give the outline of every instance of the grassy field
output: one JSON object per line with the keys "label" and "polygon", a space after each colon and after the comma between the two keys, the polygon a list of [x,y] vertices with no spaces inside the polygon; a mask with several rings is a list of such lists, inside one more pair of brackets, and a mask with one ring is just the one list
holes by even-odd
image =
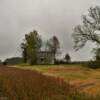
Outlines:
{"label": "grassy field", "polygon": [[83,67],[80,65],[45,65],[29,66],[22,65],[20,66],[15,66],[18,68],[26,69],[31,70],[35,70],[43,73],[43,74],[48,76],[59,77],[63,79],[67,82],[68,82],[72,85],[76,86],[80,91],[86,93],[87,95],[87,93],[91,95],[100,95],[100,69],[96,70],[91,69],[84,67]]}

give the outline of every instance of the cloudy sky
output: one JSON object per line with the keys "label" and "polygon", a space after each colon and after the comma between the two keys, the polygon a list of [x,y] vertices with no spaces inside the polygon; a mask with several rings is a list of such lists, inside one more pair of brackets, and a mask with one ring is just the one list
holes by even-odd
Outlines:
{"label": "cloudy sky", "polygon": [[74,60],[87,60],[91,58],[91,52],[90,52],[93,47],[93,44],[87,44],[84,48],[77,52],[74,51],[73,46],[73,40],[71,37],[73,30],[74,26],[80,24],[81,22],[81,15],[87,13],[88,8],[91,6],[92,6],[100,4],[100,1],[98,0],[0,0],[0,58],[3,59],[8,58],[6,57],[19,56],[20,54],[20,48],[19,46],[22,41],[23,37],[24,39],[24,34],[29,32],[35,29],[36,30],[41,34],[43,38],[47,39],[51,37],[53,35],[57,35],[61,43],[62,51],[63,52],[68,52],[71,56],[73,61]]}

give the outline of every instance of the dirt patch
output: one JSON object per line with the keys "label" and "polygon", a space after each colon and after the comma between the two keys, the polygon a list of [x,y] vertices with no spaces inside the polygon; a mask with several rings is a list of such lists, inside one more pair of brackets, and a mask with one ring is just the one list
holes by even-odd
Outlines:
{"label": "dirt patch", "polygon": [[57,68],[49,68],[48,70],[51,72],[55,72],[59,71],[66,72],[80,72],[82,70],[78,68],[67,68],[63,67],[59,67]]}

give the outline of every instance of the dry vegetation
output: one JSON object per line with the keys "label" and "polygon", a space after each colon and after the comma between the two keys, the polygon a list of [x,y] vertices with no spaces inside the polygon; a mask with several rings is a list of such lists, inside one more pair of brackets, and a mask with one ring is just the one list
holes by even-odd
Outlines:
{"label": "dry vegetation", "polygon": [[4,100],[2,99],[4,98],[8,100],[67,100],[67,98],[69,98],[72,93],[73,87],[68,84],[62,79],[49,76],[46,76],[39,72],[35,71],[24,70],[16,68],[1,66],[0,67],[0,100]]}
{"label": "dry vegetation", "polygon": [[[86,87],[82,82],[83,79],[85,84],[86,83],[85,81],[86,77],[82,78],[81,82],[80,80],[79,82],[78,78],[81,79],[81,77],[77,76],[80,73],[81,67],[75,69],[75,67],[70,67],[72,68],[61,66],[34,66],[29,67],[29,66],[17,68],[4,66],[0,66],[0,100],[100,100],[100,97],[95,98],[87,96],[84,94],[83,96],[83,92],[81,93],[79,93],[78,89],[82,89],[77,86],[83,85],[80,87]],[[74,74],[77,73],[77,75],[76,76],[72,75],[70,78],[68,75]],[[91,84],[87,84],[85,85],[95,86],[97,85]],[[88,91],[92,90],[95,94],[95,90],[89,89],[88,87]],[[66,83],[69,81],[66,79],[69,79],[70,84]],[[85,71],[86,73],[83,74],[89,73]],[[83,90],[85,91],[86,88]],[[98,85],[100,86],[99,83]],[[17,65],[16,67],[18,67]],[[31,70],[28,70],[29,69]],[[98,74],[97,75],[98,77]],[[76,79],[78,80],[75,80]]]}
{"label": "dry vegetation", "polygon": [[100,95],[100,71],[99,69],[95,70],[83,67],[80,65],[62,65],[46,66],[42,65],[44,66],[39,65],[41,66],[30,66],[30,67],[28,66],[24,67],[26,66],[22,67],[24,66],[19,67],[25,69],[35,70],[39,71],[45,74],[46,75],[58,77],[64,78],[63,79],[76,87],[83,92],[85,92],[87,95],[87,93],[91,95]]}

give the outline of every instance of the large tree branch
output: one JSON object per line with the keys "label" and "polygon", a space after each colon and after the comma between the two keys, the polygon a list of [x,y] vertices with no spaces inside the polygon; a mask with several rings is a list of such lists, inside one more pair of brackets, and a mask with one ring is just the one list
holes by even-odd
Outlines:
{"label": "large tree branch", "polygon": [[96,6],[95,8],[91,7],[89,10],[89,15],[88,16],[84,16],[82,17],[83,21],[83,24],[81,25],[79,25],[74,28],[74,32],[72,36],[73,36],[75,42],[75,46],[74,46],[76,50],[77,50],[83,47],[87,42],[88,41],[94,42],[99,45],[100,45],[100,31],[99,33],[100,29],[100,7]]}

